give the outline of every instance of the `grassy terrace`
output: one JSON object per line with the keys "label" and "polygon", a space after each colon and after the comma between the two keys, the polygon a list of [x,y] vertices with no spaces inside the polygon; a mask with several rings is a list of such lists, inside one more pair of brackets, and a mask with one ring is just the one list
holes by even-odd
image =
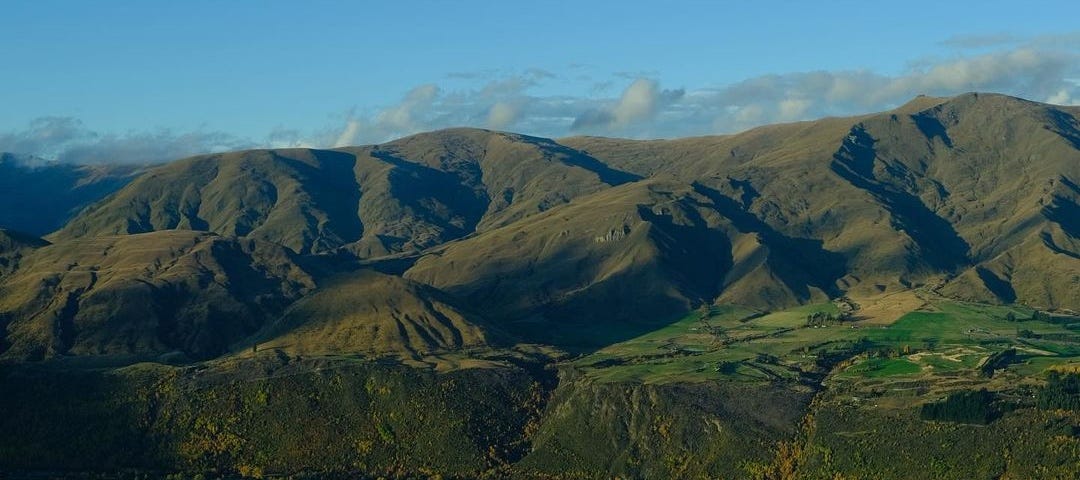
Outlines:
{"label": "grassy terrace", "polygon": [[856,311],[851,321],[830,321],[821,326],[808,326],[807,316],[815,312],[837,315],[839,307],[831,303],[811,305],[766,314],[737,306],[717,306],[692,313],[662,329],[602,349],[573,362],[590,377],[603,381],[638,381],[646,383],[700,382],[726,377],[730,380],[752,382],[782,378],[793,379],[822,370],[833,356],[851,358],[835,371],[837,381],[876,383],[884,379],[906,380],[964,376],[978,377],[983,371],[982,365],[993,355],[1014,348],[1017,354],[998,368],[1023,376],[1040,375],[1050,369],[1066,370],[1080,368],[1080,332],[1068,329],[1067,324],[1031,320],[1033,311],[1023,307],[972,304],[932,297],[918,309],[900,314],[892,323],[864,319]]}

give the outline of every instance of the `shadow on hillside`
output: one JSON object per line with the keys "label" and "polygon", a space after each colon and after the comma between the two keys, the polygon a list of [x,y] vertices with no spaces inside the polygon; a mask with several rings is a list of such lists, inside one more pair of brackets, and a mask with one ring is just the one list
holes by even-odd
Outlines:
{"label": "shadow on hillside", "polygon": [[597,159],[578,150],[560,144],[545,138],[522,136],[522,140],[532,144],[544,151],[562,155],[561,161],[566,164],[587,170],[596,174],[601,181],[612,186],[616,186],[640,180],[644,177],[613,168]]}
{"label": "shadow on hillside", "polygon": [[[694,208],[685,209],[683,213],[690,218],[692,225],[681,225],[674,222],[670,216],[656,214],[649,208],[639,205],[639,216],[660,228],[653,235],[657,244],[669,243],[673,238],[679,245],[672,245],[665,254],[666,266],[681,285],[683,290],[695,296],[697,301],[710,302],[721,292],[725,275],[733,268],[732,246],[731,241],[722,230],[708,228],[707,223]],[[708,208],[708,205],[694,205]],[[656,238],[665,235],[669,238]]]}
{"label": "shadow on hillside", "polygon": [[40,165],[31,165],[10,154],[0,152],[0,204],[6,206],[0,210],[0,226],[40,236],[46,235],[63,227],[66,222],[85,208],[124,187],[135,177],[136,167],[111,167],[99,174],[94,174],[90,167],[71,164],[51,163]]}
{"label": "shadow on hillside", "polygon": [[[302,190],[311,196],[312,201],[318,209],[327,214],[326,224],[308,226],[317,232],[319,237],[305,241],[304,247],[297,253],[305,254],[332,247],[339,243],[348,243],[356,241],[363,235],[364,227],[357,213],[361,192],[354,171],[356,157],[348,153],[322,150],[310,150],[311,154],[319,161],[317,167],[301,161],[281,155],[274,151],[270,152],[276,161],[283,163],[297,172],[297,179],[305,185]],[[315,218],[304,218],[309,222],[314,222]],[[319,245],[319,240],[325,244]],[[274,193],[276,202],[276,188]]]}
{"label": "shadow on hillside", "polygon": [[1052,236],[1049,232],[1043,232],[1039,235],[1045,246],[1056,253],[1062,254],[1076,259],[1080,259],[1080,254],[1065,249],[1056,244]]}
{"label": "shadow on hillside", "polygon": [[659,330],[683,318],[696,306],[711,303],[722,294],[727,284],[739,280],[731,277],[734,266],[729,228],[725,226],[710,227],[700,212],[711,210],[726,218],[735,230],[756,236],[769,251],[764,260],[769,271],[800,301],[810,301],[816,288],[831,296],[840,295],[835,282],[846,273],[846,256],[824,249],[820,240],[789,237],[743,209],[739,202],[703,185],[693,184],[694,191],[706,198],[687,196],[681,200],[687,208],[679,209],[686,221],[674,222],[671,216],[655,212],[647,206],[638,206],[638,215],[652,225],[649,231],[651,243],[661,250],[658,269],[651,271],[628,269],[589,286],[564,303],[548,306],[532,318],[507,325],[513,333],[530,341],[549,343],[576,353],[588,353]]}
{"label": "shadow on hillside", "polygon": [[1076,149],[1080,150],[1080,124],[1074,116],[1061,110],[1054,108],[1049,108],[1047,113],[1053,126],[1053,131],[1060,135]]}
{"label": "shadow on hillside", "polygon": [[443,229],[448,239],[459,238],[474,232],[478,223],[487,210],[490,200],[486,195],[464,184],[458,175],[433,168],[398,157],[394,152],[376,149],[371,152],[372,156],[397,167],[390,175],[391,191],[392,195],[424,220],[436,225]]}
{"label": "shadow on hillside", "polygon": [[999,299],[1006,303],[1010,304],[1015,302],[1017,298],[1016,293],[1011,283],[999,277],[991,271],[982,267],[976,267],[975,271],[986,287]]}
{"label": "shadow on hillside", "polygon": [[[589,287],[587,294],[566,304],[541,307],[538,314],[531,318],[515,322],[501,324],[508,333],[526,342],[552,345],[574,354],[589,354],[609,346],[630,340],[663,328],[678,321],[688,313],[687,305],[677,298],[645,295],[628,302],[624,293],[640,287],[629,274],[621,273],[607,281]],[[626,311],[635,315],[629,318],[625,316]],[[596,314],[607,311],[608,315]]]}
{"label": "shadow on hillside", "polygon": [[735,228],[742,232],[757,234],[762,244],[769,248],[769,254],[766,260],[770,270],[774,274],[802,301],[808,300],[811,295],[809,287],[816,287],[832,297],[841,294],[835,283],[847,272],[847,260],[844,255],[824,249],[822,240],[791,237],[781,233],[743,208],[740,203],[718,191],[695,182],[694,189],[711,200],[717,211],[730,220]]}
{"label": "shadow on hillside", "polygon": [[[1042,214],[1048,219],[1058,224],[1064,232],[1074,238],[1080,238],[1080,207],[1071,199],[1059,195],[1055,195],[1051,203],[1042,209]],[[1075,192],[1080,192],[1076,185],[1062,176],[1059,180]]]}
{"label": "shadow on hillside", "polygon": [[952,148],[953,144],[951,139],[947,133],[946,129],[939,119],[925,112],[910,116],[920,132],[929,139],[938,138],[948,147]]}
{"label": "shadow on hillside", "polygon": [[891,214],[894,227],[905,232],[916,244],[926,260],[931,266],[944,271],[953,271],[958,267],[969,264],[969,245],[961,238],[948,221],[936,215],[916,196],[878,180],[874,172],[874,163],[876,158],[875,141],[860,124],[854,127],[834,156],[831,168],[836,174],[856,187],[867,192],[880,202]]}

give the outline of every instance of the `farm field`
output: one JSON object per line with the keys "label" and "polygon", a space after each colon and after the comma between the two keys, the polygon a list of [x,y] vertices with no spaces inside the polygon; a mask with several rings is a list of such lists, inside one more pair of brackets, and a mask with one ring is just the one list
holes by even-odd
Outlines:
{"label": "farm field", "polygon": [[987,377],[980,367],[992,356],[1012,349],[1017,353],[998,370],[1022,376],[1040,375],[1052,369],[1066,370],[1080,366],[1080,333],[1060,323],[1032,320],[1033,310],[1022,307],[967,303],[928,296],[918,310],[899,313],[893,321],[886,323],[880,317],[860,318],[859,312],[875,305],[860,306],[847,320],[832,320],[810,326],[807,317],[813,314],[838,315],[841,307],[833,303],[821,303],[766,314],[740,306],[718,306],[698,310],[661,329],[599,350],[572,362],[587,375],[601,381],[639,381],[647,383],[700,382],[725,377],[732,380],[749,382],[783,378],[793,379],[829,369],[828,358],[846,353],[845,361],[835,373],[835,381],[854,383],[920,379],[953,379],[959,376]]}

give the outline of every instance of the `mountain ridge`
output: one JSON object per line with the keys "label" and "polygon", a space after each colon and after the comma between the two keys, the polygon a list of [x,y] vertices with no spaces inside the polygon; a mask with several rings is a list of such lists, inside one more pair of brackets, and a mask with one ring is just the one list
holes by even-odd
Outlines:
{"label": "mountain ridge", "polygon": [[[598,326],[628,334],[657,326],[702,305],[738,305],[768,311],[850,295],[867,296],[927,288],[967,301],[1025,304],[1044,309],[1080,310],[1080,187],[1080,129],[1076,110],[999,95],[973,93],[946,99],[921,96],[889,112],[760,127],[732,135],[649,141],[588,137],[551,139],[465,127],[418,134],[382,144],[334,149],[264,149],[201,155],[150,168],[85,209],[40,243],[0,245],[0,254],[10,255],[0,281],[6,307],[4,334],[11,355],[117,352],[161,354],[178,345],[189,356],[221,355],[280,319],[294,302],[328,325],[410,325],[403,336],[357,334],[351,341],[308,351],[419,352],[487,344],[486,325],[509,331],[526,342],[605,342],[586,333]],[[32,279],[55,277],[65,261],[88,273],[101,270],[116,244],[146,252],[179,238],[215,245],[233,274],[202,263],[203,274],[221,277],[224,290],[207,298],[235,305],[250,318],[212,345],[143,332],[137,347],[87,346],[29,332],[71,331],[71,316],[40,301],[59,294],[55,284]],[[309,295],[356,309],[366,281],[416,306],[409,316],[352,316],[337,307],[320,310]],[[185,249],[165,249],[140,268],[109,270],[134,288],[141,281],[157,282],[156,264],[183,258]],[[108,325],[108,313],[155,303],[150,292],[108,296],[100,318],[82,318],[74,324]],[[367,265],[389,275],[381,282],[365,277],[352,286],[333,279]],[[98,286],[71,284],[63,293],[77,305]],[[229,280],[238,271],[264,278],[251,284]],[[68,272],[56,277],[61,284],[82,274]],[[268,257],[284,272],[267,271]],[[182,294],[202,298],[191,285]],[[293,316],[285,324],[304,323]]]}

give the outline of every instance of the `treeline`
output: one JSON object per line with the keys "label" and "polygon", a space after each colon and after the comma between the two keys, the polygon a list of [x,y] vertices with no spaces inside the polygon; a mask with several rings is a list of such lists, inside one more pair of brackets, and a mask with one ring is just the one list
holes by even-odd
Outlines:
{"label": "treeline", "polygon": [[1042,409],[1059,409],[1080,411],[1080,374],[1071,373],[1063,375],[1055,371],[1050,371],[1047,385],[1040,389],[1036,395],[1036,405]]}
{"label": "treeline", "polygon": [[[995,395],[985,389],[975,391],[964,391],[953,393],[941,401],[924,404],[920,411],[920,417],[925,420],[940,421],[974,424],[987,424],[1000,417],[1002,411],[995,403]],[[1036,392],[1036,407],[1042,409],[1080,411],[1080,374],[1072,373],[1063,374],[1052,371],[1049,375],[1047,384]],[[1013,404],[1001,405],[1007,412],[1018,406]]]}
{"label": "treeline", "polygon": [[852,316],[850,312],[844,311],[837,313],[818,311],[807,314],[805,326],[814,327],[825,326],[834,322],[842,322],[851,320]]}
{"label": "treeline", "polygon": [[856,355],[869,352],[875,348],[876,344],[867,337],[862,337],[856,341],[839,341],[815,352],[817,356],[816,365],[821,369],[827,370],[832,369],[835,365]]}
{"label": "treeline", "polygon": [[[1077,341],[1077,337],[1075,334],[1055,333],[1037,333],[1027,329],[1017,329],[1017,335],[1019,338],[1030,339],[1034,339],[1056,341]],[[1070,330],[1080,330],[1080,324],[1068,324],[1064,326]]]}
{"label": "treeline", "polygon": [[973,424],[988,424],[1000,416],[1000,412],[993,405],[994,395],[985,389],[977,391],[963,391],[951,394],[942,401],[924,404],[921,409],[920,416],[923,420],[943,421]]}
{"label": "treeline", "polygon": [[1080,317],[1066,314],[1056,314],[1044,311],[1035,310],[1030,317],[1020,317],[1011,311],[1005,314],[1004,319],[1008,321],[1016,322],[1035,321],[1061,325],[1080,324]]}

